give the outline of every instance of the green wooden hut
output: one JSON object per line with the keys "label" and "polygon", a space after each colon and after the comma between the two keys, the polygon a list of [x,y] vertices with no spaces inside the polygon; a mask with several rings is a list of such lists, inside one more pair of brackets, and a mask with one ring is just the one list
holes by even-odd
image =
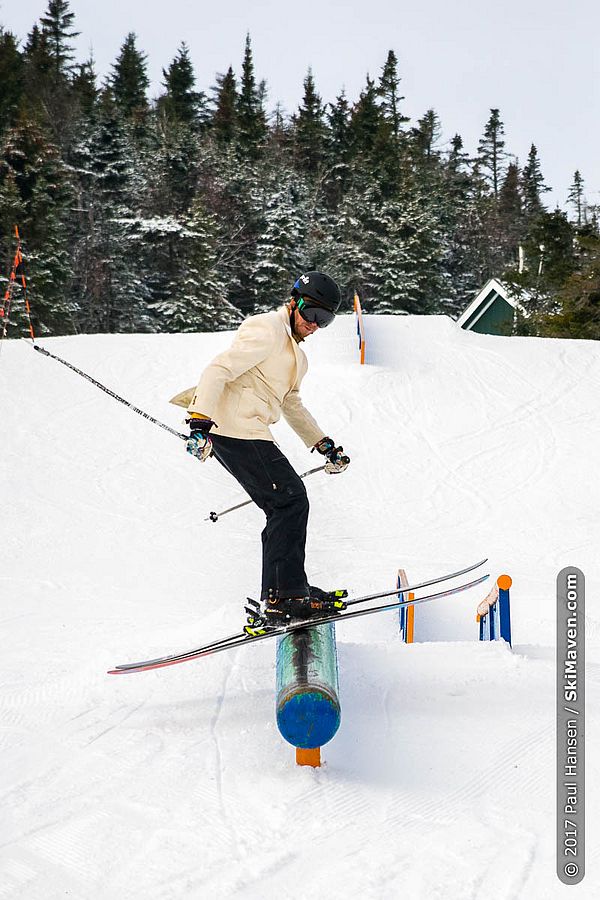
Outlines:
{"label": "green wooden hut", "polygon": [[457,321],[458,325],[466,330],[471,330],[479,333],[508,336],[513,333],[514,322],[518,304],[509,294],[505,286],[496,279],[491,279],[487,283],[464,311]]}

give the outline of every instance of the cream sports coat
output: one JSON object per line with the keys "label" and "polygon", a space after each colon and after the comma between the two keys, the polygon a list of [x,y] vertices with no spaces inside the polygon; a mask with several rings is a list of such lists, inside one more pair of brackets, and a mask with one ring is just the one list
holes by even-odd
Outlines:
{"label": "cream sports coat", "polygon": [[279,420],[281,414],[309,448],[326,435],[300,401],[299,388],[308,367],[307,357],[292,336],[288,309],[282,306],[279,310],[247,318],[239,328],[230,349],[216,356],[204,371],[196,388],[191,388],[172,398],[170,402],[211,418],[218,427],[215,432],[219,436],[246,439],[274,440],[268,427]]}

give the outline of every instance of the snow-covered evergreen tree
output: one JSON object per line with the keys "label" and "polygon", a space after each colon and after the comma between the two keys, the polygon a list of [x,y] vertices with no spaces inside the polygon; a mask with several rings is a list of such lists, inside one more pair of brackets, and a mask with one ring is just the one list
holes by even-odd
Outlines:
{"label": "snow-covered evergreen tree", "polygon": [[73,69],[74,50],[73,45],[74,38],[80,34],[72,29],[75,15],[70,9],[69,0],[49,0],[46,14],[40,20],[42,31],[47,39],[47,46],[53,69],[53,76],[56,82],[62,77],[70,75]]}
{"label": "snow-covered evergreen tree", "polygon": [[326,134],[326,126],[324,118],[324,109],[319,95],[316,89],[312,71],[309,69],[304,81],[304,93],[302,102],[293,120],[294,146],[296,163],[300,169],[310,173],[315,173],[323,161],[325,148]]}
{"label": "snow-covered evergreen tree", "polygon": [[158,103],[159,111],[163,111],[169,122],[173,122],[197,129],[201,128],[208,121],[207,103],[205,94],[195,90],[195,76],[187,45],[184,41],[180,46],[176,56],[169,66],[167,70],[163,70],[163,81],[166,93],[160,97]]}
{"label": "snow-covered evergreen tree", "polygon": [[490,183],[493,195],[497,200],[501,181],[504,170],[504,161],[506,157],[504,134],[504,124],[500,118],[499,109],[491,109],[489,118],[486,124],[483,137],[479,140],[478,155],[479,170]]}
{"label": "snow-covered evergreen tree", "polygon": [[570,187],[567,201],[573,208],[575,212],[577,226],[581,227],[583,223],[584,205],[584,180],[579,170],[575,170],[573,181]]}
{"label": "snow-covered evergreen tree", "polygon": [[307,249],[306,244],[307,233],[310,223],[310,183],[297,174],[283,167],[270,168],[261,186],[262,194],[262,224],[256,240],[254,265],[250,275],[250,289],[256,300],[256,310],[272,309],[274,304],[287,298],[291,285],[306,266]]}
{"label": "snow-covered evergreen tree", "polygon": [[267,134],[266,116],[264,109],[264,100],[265,88],[264,84],[257,85],[254,73],[254,65],[251,46],[250,35],[248,33],[246,39],[239,94],[237,98],[237,134],[238,148],[241,154],[256,159],[265,142]]}
{"label": "snow-covered evergreen tree", "polygon": [[527,162],[522,171],[520,184],[524,207],[525,211],[529,217],[537,215],[545,209],[542,199],[542,195],[550,190],[545,184],[540,162],[535,144],[531,144]]}
{"label": "snow-covered evergreen tree", "polygon": [[0,84],[2,88],[0,92],[0,134],[8,127],[13,124],[24,93],[23,76],[24,63],[22,55],[18,48],[18,42],[15,36],[0,25]]}
{"label": "snow-covered evergreen tree", "polygon": [[237,109],[238,105],[238,95],[235,75],[231,65],[225,74],[218,74],[216,84],[213,89],[214,97],[213,101],[214,111],[210,123],[213,134],[220,143],[227,144],[233,142],[237,133],[238,121]]}
{"label": "snow-covered evergreen tree", "polygon": [[130,31],[122,45],[118,56],[113,66],[113,70],[110,81],[110,85],[116,105],[122,115],[135,121],[143,122],[148,110],[148,103],[146,94],[149,84],[146,55],[136,47],[136,35]]}
{"label": "snow-covered evergreen tree", "polygon": [[398,61],[394,51],[390,50],[380,78],[377,92],[380,98],[382,113],[384,119],[389,126],[395,143],[399,141],[403,123],[409,122],[409,117],[403,115],[400,108],[400,103],[406,98],[399,93],[400,78],[397,71]]}
{"label": "snow-covered evergreen tree", "polygon": [[132,166],[133,151],[110,91],[105,89],[101,98],[96,124],[82,139],[75,151],[80,229],[80,238],[74,246],[76,266],[75,291],[80,300],[79,324],[83,330],[109,332],[152,330],[152,319],[147,309],[148,291],[140,264],[140,251],[135,233],[131,228],[131,220],[141,205],[142,185]]}
{"label": "snow-covered evergreen tree", "polygon": [[[57,148],[51,143],[43,129],[35,122],[25,119],[7,133],[0,154],[0,181],[4,223],[7,230],[3,240],[9,257],[14,251],[14,225],[19,225],[23,244],[24,260],[35,327],[38,333],[72,333],[75,329],[74,318],[75,306],[69,297],[71,267],[66,223],[72,198],[68,175]],[[9,224],[6,218],[10,215],[19,216]]]}
{"label": "snow-covered evergreen tree", "polygon": [[238,327],[243,317],[239,310],[230,303],[227,296],[226,270],[220,259],[221,234],[216,217],[207,212],[200,198],[196,198],[188,214],[180,222],[174,219],[148,220],[142,224],[146,241],[151,251],[153,265],[159,270],[161,299],[155,300],[151,305],[160,330],[184,332],[229,329]]}

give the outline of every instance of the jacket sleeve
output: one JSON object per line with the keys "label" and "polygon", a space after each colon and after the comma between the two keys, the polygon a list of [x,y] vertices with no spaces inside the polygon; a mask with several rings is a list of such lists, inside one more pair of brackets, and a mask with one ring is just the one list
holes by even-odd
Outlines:
{"label": "jacket sleeve", "polygon": [[302,403],[298,389],[294,389],[288,393],[282,405],[282,412],[287,422],[303,441],[307,447],[312,447],[319,441],[326,436],[315,420]]}
{"label": "jacket sleeve", "polygon": [[259,322],[248,318],[239,328],[231,347],[213,359],[203,372],[188,408],[189,413],[195,412],[213,418],[225,385],[238,377],[267,358],[273,351],[277,338],[275,331],[272,326],[263,320]]}

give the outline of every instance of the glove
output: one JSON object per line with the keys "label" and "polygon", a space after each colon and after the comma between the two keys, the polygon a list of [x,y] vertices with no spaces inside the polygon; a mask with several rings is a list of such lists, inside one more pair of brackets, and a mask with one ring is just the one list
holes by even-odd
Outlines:
{"label": "glove", "polygon": [[211,419],[195,418],[186,419],[186,424],[188,424],[190,429],[190,435],[186,442],[186,451],[203,462],[212,454],[212,443],[209,434],[209,432],[214,423]]}
{"label": "glove", "polygon": [[319,453],[327,457],[327,462],[323,470],[328,474],[336,474],[345,470],[350,462],[350,458],[346,455],[342,454],[343,446],[335,447],[334,441],[329,437],[324,437],[312,448],[311,452],[316,449]]}

